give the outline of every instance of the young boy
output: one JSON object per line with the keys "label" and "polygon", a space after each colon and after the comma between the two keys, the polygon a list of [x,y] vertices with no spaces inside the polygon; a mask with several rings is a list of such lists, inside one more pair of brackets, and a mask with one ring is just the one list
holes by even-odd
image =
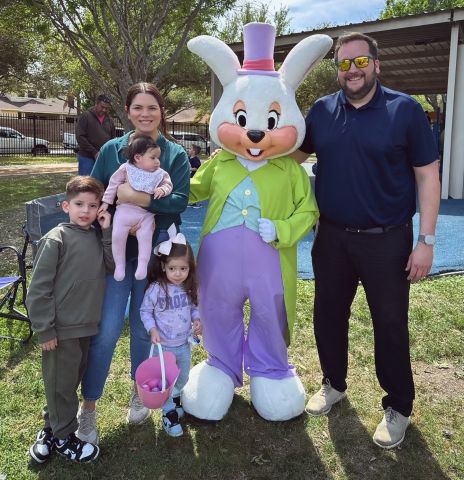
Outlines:
{"label": "young boy", "polygon": [[[191,168],[191,175],[189,176],[193,177],[198,169],[200,168],[201,164],[200,158],[198,156],[200,153],[201,149],[199,145],[192,145],[188,152],[189,160]],[[194,208],[201,208],[201,204],[197,203],[192,203],[190,206]]]}
{"label": "young boy", "polygon": [[191,168],[191,177],[193,177],[195,173],[201,165],[201,162],[198,156],[199,155],[201,150],[200,146],[196,145],[192,145],[188,152],[189,160]]}
{"label": "young boy", "polygon": [[54,450],[69,459],[78,462],[88,462],[96,459],[99,453],[99,447],[76,438],[78,402],[77,389],[85,368],[90,338],[97,333],[105,285],[106,268],[112,269],[110,215],[107,211],[98,215],[98,221],[102,229],[102,239],[92,224],[96,219],[104,191],[103,185],[97,180],[88,176],[76,176],[66,184],[66,199],[61,207],[69,216],[69,223],[62,223],[48,232],[40,241],[34,264],[33,274],[26,301],[33,329],[38,335],[39,344],[42,350],[42,371],[47,405],[44,410],[44,428],[38,433],[36,441],[28,452],[37,463],[44,463]]}

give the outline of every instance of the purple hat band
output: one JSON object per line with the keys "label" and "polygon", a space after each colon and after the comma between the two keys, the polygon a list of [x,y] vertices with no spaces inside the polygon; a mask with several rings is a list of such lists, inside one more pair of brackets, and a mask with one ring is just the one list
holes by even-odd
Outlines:
{"label": "purple hat band", "polygon": [[279,76],[279,72],[275,71],[273,58],[275,38],[275,27],[269,24],[253,22],[244,26],[243,37],[244,35],[244,57],[243,68],[238,70],[238,74],[243,75],[258,75]]}

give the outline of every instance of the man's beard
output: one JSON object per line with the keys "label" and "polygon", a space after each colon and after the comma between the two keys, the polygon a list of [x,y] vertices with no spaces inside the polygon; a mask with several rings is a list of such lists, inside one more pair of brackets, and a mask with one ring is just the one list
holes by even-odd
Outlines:
{"label": "man's beard", "polygon": [[339,80],[340,86],[344,93],[347,98],[354,100],[359,100],[365,97],[369,93],[376,83],[377,77],[374,71],[371,77],[364,76],[365,81],[363,86],[359,89],[353,92],[348,85],[347,87],[347,83],[346,78],[344,84],[345,85],[341,85]]}

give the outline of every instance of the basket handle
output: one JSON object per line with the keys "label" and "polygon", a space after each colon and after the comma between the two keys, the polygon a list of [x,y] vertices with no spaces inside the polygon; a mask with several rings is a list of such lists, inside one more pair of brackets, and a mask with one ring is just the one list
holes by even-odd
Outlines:
{"label": "basket handle", "polygon": [[[160,343],[157,343],[158,350],[160,361],[161,372],[162,380],[162,391],[164,392],[166,389],[166,379],[165,368],[164,357],[162,347]],[[152,357],[154,353],[155,344],[152,343],[149,357]]]}

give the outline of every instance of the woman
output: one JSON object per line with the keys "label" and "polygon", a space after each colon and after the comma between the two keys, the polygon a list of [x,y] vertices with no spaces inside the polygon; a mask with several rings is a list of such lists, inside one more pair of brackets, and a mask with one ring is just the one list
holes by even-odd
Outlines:
{"label": "woman", "polygon": [[[187,155],[183,148],[165,138],[166,128],[164,105],[163,99],[154,85],[147,83],[137,83],[129,89],[126,100],[125,110],[135,129],[122,137],[113,139],[104,144],[92,171],[92,175],[107,185],[112,174],[127,160],[124,156],[124,151],[134,134],[142,134],[150,136],[156,141],[161,150],[160,162],[163,169],[169,173],[173,184],[172,194],[155,201],[149,194],[134,191],[127,182],[118,188],[118,201],[125,203],[133,203],[141,206],[156,214],[156,229],[153,236],[153,246],[167,239],[167,228],[174,223],[178,227],[181,222],[180,214],[187,206],[189,191],[190,165]],[[95,444],[99,441],[96,426],[96,401],[101,397],[110,366],[115,347],[124,326],[126,304],[130,295],[131,300],[129,313],[130,337],[131,376],[134,380],[136,368],[149,354],[150,340],[140,319],[140,309],[147,280],[136,280],[134,276],[137,265],[137,242],[134,236],[129,237],[126,249],[126,275],[123,281],[115,281],[112,275],[107,275],[106,288],[99,333],[91,341],[86,372],[82,381],[82,392],[84,401],[80,411],[78,437]],[[148,418],[150,410],[141,405],[134,382],[127,419],[130,424],[140,424]]]}

